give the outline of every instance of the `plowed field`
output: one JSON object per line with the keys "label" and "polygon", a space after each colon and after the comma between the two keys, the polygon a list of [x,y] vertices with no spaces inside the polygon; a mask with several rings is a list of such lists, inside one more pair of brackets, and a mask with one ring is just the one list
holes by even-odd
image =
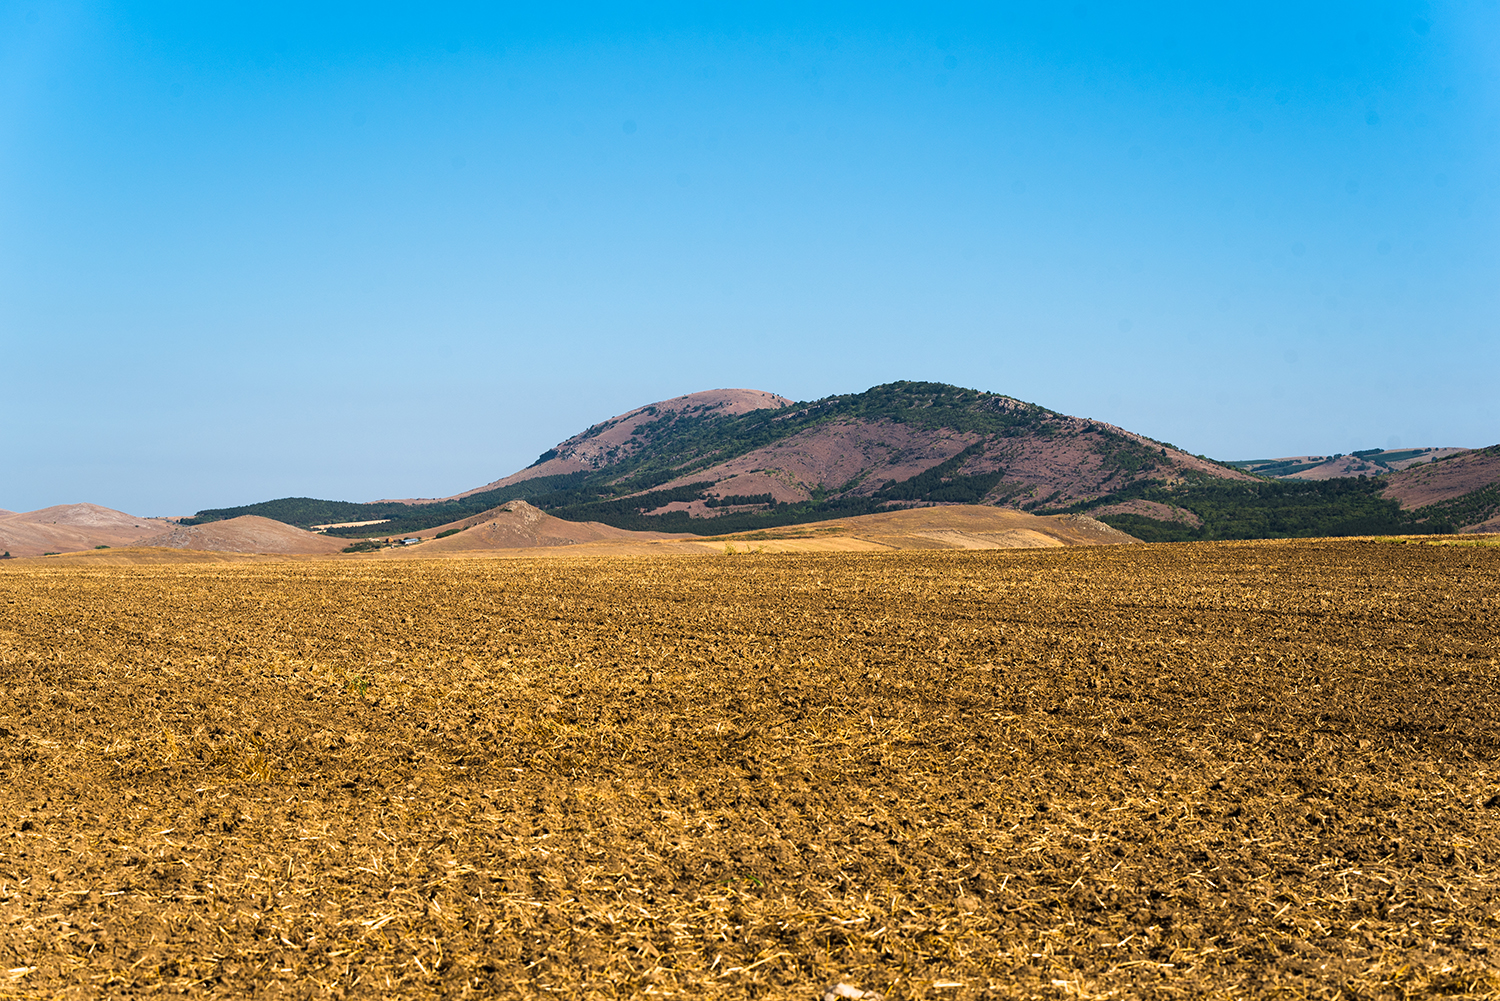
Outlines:
{"label": "plowed field", "polygon": [[532,997],[811,997],[836,980],[898,998],[1500,995],[1500,548],[1300,542],[996,551],[532,561],[320,562],[0,570],[0,997]]}

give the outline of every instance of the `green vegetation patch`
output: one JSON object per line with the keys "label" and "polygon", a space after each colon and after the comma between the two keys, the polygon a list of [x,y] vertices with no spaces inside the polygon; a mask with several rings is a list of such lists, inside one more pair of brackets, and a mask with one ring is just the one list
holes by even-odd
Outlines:
{"label": "green vegetation patch", "polygon": [[1231,465],[1262,476],[1271,477],[1287,477],[1323,465],[1328,459],[1319,459],[1315,461],[1283,460],[1259,460],[1229,463]]}
{"label": "green vegetation patch", "polygon": [[1479,524],[1500,513],[1500,484],[1493,484],[1459,497],[1418,508],[1412,514],[1421,520],[1462,526]]}
{"label": "green vegetation patch", "polygon": [[359,503],[308,498],[286,498],[238,507],[202,510],[182,524],[199,525],[245,515],[257,515],[305,529],[321,524],[379,520],[380,524],[327,529],[326,535],[349,538],[410,534],[475,515],[517,499],[529,499],[580,484],[586,474],[574,473],[535,478],[502,488],[473,494],[458,499],[418,505],[396,502]]}
{"label": "green vegetation patch", "polygon": [[769,493],[752,495],[726,495],[722,497],[707,497],[705,503],[709,508],[739,506],[768,506],[775,503],[773,495]]}
{"label": "green vegetation patch", "polygon": [[1446,534],[1454,531],[1453,520],[1423,511],[1402,511],[1398,503],[1380,496],[1385,481],[1360,477],[1315,481],[1290,481],[1226,482],[1202,477],[1174,487],[1152,482],[1134,485],[1108,498],[1069,507],[1065,511],[1083,513],[1103,505],[1130,499],[1157,501],[1188,510],[1203,520],[1200,526],[1158,520],[1137,514],[1104,514],[1098,519],[1145,541],[1176,541],[1332,537],[1361,535]]}

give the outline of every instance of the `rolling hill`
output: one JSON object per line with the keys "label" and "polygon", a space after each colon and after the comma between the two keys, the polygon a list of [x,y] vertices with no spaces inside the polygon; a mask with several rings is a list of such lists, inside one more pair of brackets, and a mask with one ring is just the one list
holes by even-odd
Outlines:
{"label": "rolling hill", "polygon": [[429,558],[449,556],[562,556],[716,554],[775,552],[837,552],[906,549],[1000,549],[1129,544],[1139,540],[1084,515],[1041,516],[989,506],[961,505],[928,506],[713,537],[623,530],[599,523],[562,521],[519,499],[469,519],[416,534],[417,544],[356,543],[351,551],[368,551],[382,558]]}
{"label": "rolling hill", "polygon": [[136,544],[142,539],[172,528],[172,523],[160,520],[143,518],[94,504],[80,503],[54,506],[24,513],[6,512],[0,515],[0,553],[8,552],[14,557],[38,556],[46,553],[75,551]]}
{"label": "rolling hill", "polygon": [[1431,464],[1414,467],[1391,475],[1384,482],[1381,495],[1396,502],[1419,519],[1448,522],[1464,532],[1500,532],[1500,444],[1487,448],[1463,452]]}
{"label": "rolling hill", "polygon": [[174,526],[166,532],[140,541],[137,546],[218,552],[296,555],[332,554],[344,548],[339,542],[268,518],[247,515],[203,525]]}
{"label": "rolling hill", "polygon": [[669,538],[692,537],[656,532],[634,532],[599,523],[568,521],[554,517],[523,500],[517,499],[467,519],[415,533],[421,544],[414,548],[401,546],[397,551],[399,555],[414,554],[422,557],[467,554],[480,551],[566,547],[589,543],[619,543],[646,542]]}

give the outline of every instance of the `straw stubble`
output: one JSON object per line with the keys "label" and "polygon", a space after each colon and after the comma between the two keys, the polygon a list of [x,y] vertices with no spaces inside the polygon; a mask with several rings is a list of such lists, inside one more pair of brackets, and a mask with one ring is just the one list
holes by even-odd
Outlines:
{"label": "straw stubble", "polygon": [[85,997],[165,991],[207,996],[531,995],[810,998],[841,982],[888,997],[1494,995],[1500,988],[1500,778],[1494,637],[1500,550],[1318,542],[1048,550],[544,561],[24,569],[0,573],[0,997]]}

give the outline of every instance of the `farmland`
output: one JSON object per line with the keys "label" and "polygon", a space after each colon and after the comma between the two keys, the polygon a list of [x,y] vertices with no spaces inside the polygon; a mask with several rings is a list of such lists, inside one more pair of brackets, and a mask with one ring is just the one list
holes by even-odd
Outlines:
{"label": "farmland", "polygon": [[1500,548],[1342,540],[1051,549],[538,560],[350,561],[79,567],[25,564],[0,569],[0,998],[174,995],[233,997],[814,997],[818,986],[841,980],[895,998],[1496,996],[1500,984]]}

